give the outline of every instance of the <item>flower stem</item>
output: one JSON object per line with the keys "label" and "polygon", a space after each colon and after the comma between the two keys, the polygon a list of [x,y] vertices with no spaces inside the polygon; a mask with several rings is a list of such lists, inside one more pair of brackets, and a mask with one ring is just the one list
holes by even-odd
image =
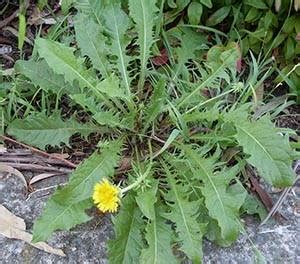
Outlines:
{"label": "flower stem", "polygon": [[146,171],[145,173],[139,176],[136,180],[136,181],[126,187],[122,189],[121,190],[121,195],[125,194],[127,192],[132,189],[136,187],[147,177],[148,173]]}

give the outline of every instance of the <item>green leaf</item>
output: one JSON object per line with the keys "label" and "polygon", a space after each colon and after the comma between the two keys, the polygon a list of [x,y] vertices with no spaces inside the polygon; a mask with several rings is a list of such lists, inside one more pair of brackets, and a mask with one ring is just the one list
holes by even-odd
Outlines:
{"label": "green leaf", "polygon": [[26,19],[24,14],[20,12],[19,12],[18,16],[19,20],[18,29],[18,49],[21,50],[22,50],[25,41],[26,35]]}
{"label": "green leaf", "polygon": [[64,75],[66,81],[72,84],[76,79],[79,83],[82,88],[86,87],[95,88],[91,81],[91,77],[86,69],[83,64],[84,64],[83,59],[79,59],[75,57],[73,53],[74,53],[75,49],[66,46],[60,43],[49,40],[39,38],[35,42],[39,55],[46,60],[46,61],[55,73]]}
{"label": "green leaf", "polygon": [[165,199],[168,203],[169,207],[171,208],[170,212],[164,216],[175,224],[176,231],[178,234],[178,240],[181,250],[191,259],[192,263],[201,263],[203,258],[202,245],[202,238],[201,225],[197,221],[197,217],[199,213],[199,201],[188,201],[188,189],[181,184],[175,182],[174,176],[165,165],[165,170],[167,174],[168,184],[169,182],[170,190],[165,195]]}
{"label": "green leaf", "polygon": [[66,15],[71,7],[75,1],[76,0],[63,0],[61,3],[61,7],[63,14],[64,14]]}
{"label": "green leaf", "polygon": [[190,161],[192,165],[192,170],[195,178],[202,181],[204,185],[201,189],[201,191],[205,199],[205,204],[211,217],[217,221],[221,231],[221,238],[229,243],[234,242],[240,233],[239,210],[243,203],[246,196],[245,192],[231,194],[228,189],[229,183],[237,174],[237,167],[214,173],[215,162],[214,158],[203,158],[194,150],[186,146],[182,147],[185,152],[186,156]]}
{"label": "green leaf", "polygon": [[83,14],[88,18],[92,18],[97,24],[101,25],[102,23],[102,15],[104,10],[105,5],[107,5],[108,0],[76,0],[75,6],[78,11],[82,14]]}
{"label": "green leaf", "polygon": [[288,34],[292,34],[294,30],[294,27],[296,23],[296,18],[293,16],[289,17],[285,20],[283,27],[282,28],[282,30],[283,32]]}
{"label": "green leaf", "polygon": [[120,87],[119,79],[114,75],[110,75],[109,77],[99,83],[98,84],[96,88],[102,93],[104,93],[110,97],[111,98],[121,98],[126,99],[127,97],[124,91],[125,90]]}
{"label": "green leaf", "polygon": [[254,7],[258,9],[268,9],[268,7],[264,1],[262,0],[254,0],[256,1],[248,0],[244,0],[244,4]]}
{"label": "green leaf", "polygon": [[169,136],[167,140],[159,151],[155,153],[156,154],[152,157],[156,157],[160,155],[169,148],[169,147],[177,137],[180,133],[181,132],[177,129],[173,129]]}
{"label": "green leaf", "polygon": [[153,122],[161,112],[166,101],[166,97],[165,88],[166,83],[164,79],[161,79],[153,88],[153,93],[151,97],[149,105],[146,107],[145,112],[144,111],[145,115],[144,121],[145,123],[144,128],[145,132],[148,128]]}
{"label": "green leaf", "polygon": [[105,97],[95,87],[98,80],[88,71],[84,65],[84,59],[80,59],[75,57],[74,53],[75,49],[54,41],[38,38],[35,42],[39,55],[46,60],[47,63],[54,72],[58,74],[64,74],[65,80],[71,84],[75,81],[78,82],[80,87],[84,88],[88,87],[94,92],[96,96],[102,100],[107,102],[111,106]]}
{"label": "green leaf", "polygon": [[90,218],[85,214],[84,210],[92,206],[90,200],[93,191],[94,185],[104,177],[111,177],[114,173],[114,169],[117,165],[119,161],[119,154],[121,147],[121,141],[114,141],[102,146],[100,155],[97,150],[73,172],[70,178],[68,185],[60,189],[58,189],[48,201],[44,210],[40,218],[34,223],[33,232],[33,241],[35,242],[47,240],[55,230],[68,230],[76,225],[89,220]]}
{"label": "green leaf", "polygon": [[62,75],[56,74],[51,70],[45,60],[35,61],[31,60],[27,61],[23,60],[18,60],[15,65],[15,68],[17,72],[22,74],[31,80],[34,85],[39,87],[45,91],[50,91],[56,94],[60,94],[65,93],[71,94],[80,92],[78,88],[74,85],[66,84]]}
{"label": "green leaf", "polygon": [[200,0],[200,2],[204,5],[209,8],[213,8],[211,7],[213,6],[211,0]]}
{"label": "green leaf", "polygon": [[188,16],[190,24],[194,25],[198,25],[200,22],[203,10],[203,8],[201,4],[197,2],[191,2],[188,8]]}
{"label": "green leaf", "polygon": [[[199,92],[204,88],[208,87],[214,84],[218,80],[222,78],[228,82],[230,81],[230,77],[226,71],[226,68],[231,67],[231,69],[234,64],[234,69],[236,69],[235,65],[238,58],[240,58],[240,52],[235,42],[230,42],[226,47],[220,46],[215,46],[210,49],[207,54],[207,65],[211,68],[211,72],[204,74],[202,79],[197,86],[188,93],[183,95],[180,99],[178,106],[180,107],[186,104],[186,103],[190,103],[191,100],[196,97]],[[193,107],[187,112],[190,112],[198,107],[193,102]],[[219,80],[217,83],[219,84]]]}
{"label": "green leaf", "polygon": [[142,250],[141,258],[139,263],[148,264],[163,264],[176,263],[178,262],[174,256],[171,249],[171,241],[172,231],[169,225],[166,224],[166,220],[162,218],[161,213],[159,208],[155,208],[155,218],[148,223],[146,229],[146,233],[145,237],[148,245],[148,247]]}
{"label": "green leaf", "polygon": [[121,75],[125,85],[127,91],[127,95],[130,96],[131,94],[130,88],[131,80],[129,76],[128,68],[129,64],[130,58],[126,53],[126,48],[130,41],[127,37],[126,33],[130,25],[130,21],[126,13],[121,9],[120,5],[112,2],[104,11],[103,15],[105,22],[105,24],[110,34],[112,45],[111,43],[110,49],[111,53],[118,58],[117,61],[117,67]]}
{"label": "green leaf", "polygon": [[157,199],[156,195],[158,187],[158,183],[156,180],[151,186],[151,187],[144,191],[142,191],[142,188],[140,188],[135,199],[140,209],[144,215],[145,216],[149,219],[152,220],[155,218],[155,209],[154,204],[156,203]]}
{"label": "green leaf", "polygon": [[120,114],[112,111],[99,111],[99,112],[93,115],[93,117],[98,124],[108,126],[114,128],[118,127],[121,128],[130,129],[131,123],[126,120],[127,119],[122,119],[120,116]]}
{"label": "green leaf", "polygon": [[82,55],[87,56],[90,58],[95,69],[99,70],[103,77],[109,77],[109,63],[107,57],[107,52],[105,47],[106,37],[102,34],[101,30],[103,30],[99,24],[90,19],[86,16],[82,15],[78,15],[75,20],[75,25],[76,39],[78,43],[81,50]]}
{"label": "green leaf", "polygon": [[32,242],[35,243],[42,241],[46,241],[52,234],[56,230],[69,230],[73,227],[79,224],[87,222],[92,219],[84,212],[92,206],[92,202],[88,199],[77,203],[73,203],[67,206],[65,203],[61,203],[55,196],[55,193],[46,204],[46,209],[42,212],[42,216],[35,221],[33,228],[33,237]]}
{"label": "green leaf", "polygon": [[248,22],[252,22],[259,18],[260,14],[261,14],[259,10],[260,9],[254,8],[256,7],[251,7],[245,18],[245,21]]}
{"label": "green leaf", "polygon": [[139,85],[140,89],[142,89],[144,85],[146,70],[147,63],[150,56],[150,49],[154,42],[154,38],[153,37],[154,33],[154,29],[156,14],[158,10],[156,6],[156,0],[148,1],[150,0],[129,0],[129,6],[130,14],[136,25],[135,27],[138,34],[138,38],[137,43],[140,49],[140,55],[139,57],[141,65],[141,71]]}
{"label": "green leaf", "polygon": [[293,59],[295,55],[295,42],[293,38],[289,37],[288,36],[287,42],[286,40],[284,49],[285,53],[285,58],[286,60]]}
{"label": "green leaf", "polygon": [[248,121],[245,117],[243,118],[236,119],[236,113],[240,112],[237,109],[236,111],[228,114],[227,120],[233,122],[237,130],[236,138],[246,154],[251,155],[246,160],[257,169],[260,175],[269,183],[277,187],[290,186],[293,182],[295,175],[291,167],[294,153],[289,144],[287,139],[283,136],[279,135],[279,131],[274,126],[268,117],[264,117],[257,121]]}
{"label": "green leaf", "polygon": [[248,214],[248,215],[252,215],[256,214],[259,215],[260,220],[263,221],[267,216],[267,212],[265,208],[261,202],[255,197],[253,195],[247,194],[245,201],[241,209],[241,212],[244,213],[244,212]]}
{"label": "green leaf", "polygon": [[[196,51],[200,51],[201,50],[206,49],[205,45],[207,42],[206,38],[202,35],[194,31],[189,28],[180,28],[180,31],[178,28],[173,30],[173,34],[180,42],[180,47],[175,48],[175,51],[178,57],[178,62],[179,66],[183,65],[189,61],[190,60],[196,60],[197,58]],[[169,32],[172,33],[172,31]]]}
{"label": "green leaf", "polygon": [[85,111],[90,112],[93,114],[98,113],[100,110],[101,112],[101,105],[94,100],[96,99],[92,96],[90,96],[86,93],[78,93],[80,94],[76,94],[70,95],[70,97],[74,102],[82,107]]}
{"label": "green leaf", "polygon": [[40,113],[36,114],[32,114],[24,119],[16,119],[9,125],[7,129],[7,133],[17,138],[17,139],[30,145],[33,145],[44,150],[47,145],[54,146],[60,146],[62,142],[67,145],[69,144],[69,139],[73,134],[78,133],[84,136],[88,136],[89,134],[94,132],[98,130],[97,127],[92,124],[87,123],[85,124],[80,124],[73,118],[68,119],[64,121],[60,118],[59,114],[55,114],[51,116],[46,116],[45,113]]}
{"label": "green leaf", "polygon": [[269,30],[270,26],[278,27],[278,19],[276,15],[270,10],[265,14],[264,21],[264,26],[266,30]]}
{"label": "green leaf", "polygon": [[213,13],[208,19],[206,23],[209,26],[214,26],[218,24],[224,20],[229,14],[231,10],[231,6],[224,6]]}
{"label": "green leaf", "polygon": [[121,263],[126,264],[139,263],[139,259],[141,251],[143,244],[141,233],[144,227],[141,211],[139,209],[132,194],[128,194],[123,200],[120,211],[117,216],[113,220],[114,227],[115,233],[115,239],[108,241],[108,248],[109,262],[113,264],[117,264]]}

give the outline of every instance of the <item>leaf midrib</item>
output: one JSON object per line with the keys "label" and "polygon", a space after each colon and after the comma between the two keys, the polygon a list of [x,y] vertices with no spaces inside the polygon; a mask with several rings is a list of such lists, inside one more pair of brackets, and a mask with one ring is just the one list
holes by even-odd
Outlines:
{"label": "leaf midrib", "polygon": [[91,35],[90,34],[89,30],[85,31],[87,32],[87,36],[89,37],[90,43],[91,43],[93,48],[94,48],[96,56],[98,57],[98,60],[102,66],[102,68],[103,68],[105,72],[105,76],[108,76],[108,73],[104,63],[103,62],[101,57],[99,53],[97,48],[96,47]]}
{"label": "leaf midrib", "polygon": [[178,205],[182,216],[185,228],[188,234],[189,239],[191,243],[191,245],[193,245],[193,241],[190,230],[188,226],[186,218],[184,213],[183,208],[180,201],[177,190],[176,185],[177,184],[172,183],[173,189],[177,202]]}
{"label": "leaf midrib", "polygon": [[216,187],[209,174],[206,169],[202,166],[200,162],[198,162],[194,157],[194,159],[197,163],[201,169],[206,175],[216,194],[220,204],[222,208],[222,211],[224,216],[227,215],[222,200]]}
{"label": "leaf midrib", "polygon": [[263,148],[263,152],[265,152],[270,159],[275,162],[275,161],[267,150],[259,141],[255,136],[251,134],[246,130],[240,126],[239,127],[237,123],[236,126],[236,127],[241,130],[247,135],[254,140],[259,147],[261,147],[262,150]]}
{"label": "leaf midrib", "polygon": [[129,243],[131,231],[134,225],[135,221],[135,212],[136,208],[134,208],[132,212],[132,216],[130,226],[128,233],[127,239],[126,241],[125,250],[123,252],[122,263],[128,263],[124,261],[125,259],[126,252],[130,252],[131,251],[127,249],[130,248]]}
{"label": "leaf midrib", "polygon": [[120,41],[120,37],[118,28],[116,19],[115,8],[113,8],[113,16],[115,31],[117,39],[117,43],[120,57],[121,61],[122,70],[126,85],[127,91],[128,91],[128,95],[130,95],[130,90],[128,78],[126,72],[125,63],[124,61],[122,49]]}
{"label": "leaf midrib", "polygon": [[143,12],[143,21],[144,21],[143,25],[144,29],[144,40],[143,47],[144,45],[143,55],[142,66],[142,70],[144,70],[145,63],[146,59],[147,41],[146,42],[147,38],[147,34],[146,29],[147,31],[146,22],[145,9],[144,5],[143,0],[140,0]]}

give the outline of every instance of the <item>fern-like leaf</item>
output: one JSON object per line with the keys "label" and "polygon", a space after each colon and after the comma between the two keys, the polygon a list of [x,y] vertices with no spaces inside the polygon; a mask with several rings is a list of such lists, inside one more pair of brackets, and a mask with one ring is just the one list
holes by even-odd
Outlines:
{"label": "fern-like leaf", "polygon": [[65,121],[63,121],[57,113],[51,116],[46,116],[45,113],[39,113],[28,116],[24,119],[16,119],[9,125],[7,129],[7,133],[15,137],[19,140],[28,144],[33,145],[44,150],[47,145],[54,146],[60,146],[62,142],[67,145],[69,144],[69,139],[72,135],[76,133],[80,133],[81,135],[86,136],[98,130],[98,128],[94,125],[89,123],[83,124],[78,123],[73,117]]}
{"label": "fern-like leaf", "polygon": [[235,241],[240,232],[241,225],[239,222],[238,213],[240,208],[244,202],[246,196],[246,192],[236,193],[230,193],[228,190],[229,182],[234,178],[237,173],[237,168],[235,167],[218,173],[214,173],[215,162],[214,158],[203,158],[194,150],[189,147],[185,146],[183,148],[188,159],[192,165],[192,170],[195,178],[202,181],[204,185],[201,187],[201,191],[205,199],[205,204],[208,210],[210,217],[217,220],[218,224],[221,229],[221,234],[222,238],[229,243]]}
{"label": "fern-like leaf", "polygon": [[128,264],[135,263],[139,263],[139,258],[143,244],[141,233],[144,227],[141,211],[139,209],[132,194],[128,194],[123,200],[121,209],[119,213],[113,220],[115,232],[115,239],[108,242],[108,246],[109,262],[113,264],[118,263]]}
{"label": "fern-like leaf", "polygon": [[145,0],[129,0],[129,6],[130,14],[136,24],[136,28],[138,35],[138,39],[137,43],[140,48],[140,57],[139,55],[141,66],[141,71],[139,85],[139,89],[142,89],[144,84],[147,63],[150,56],[150,49],[154,41],[153,34],[154,36],[154,30],[153,32],[156,16],[158,10],[156,6],[156,0],[151,1]]}
{"label": "fern-like leaf", "polygon": [[119,161],[119,154],[121,146],[121,141],[115,141],[103,146],[100,154],[96,152],[79,166],[73,173],[67,186],[57,190],[48,201],[42,215],[35,223],[33,229],[33,241],[35,242],[47,240],[55,230],[68,230],[76,225],[89,220],[90,218],[85,214],[84,210],[92,206],[90,199],[95,184],[104,177],[111,177],[114,173],[114,169],[117,165]]}
{"label": "fern-like leaf", "polygon": [[187,189],[181,185],[176,183],[174,177],[165,165],[165,170],[167,174],[167,177],[170,188],[169,192],[165,194],[165,198],[168,202],[170,208],[171,208],[170,212],[166,214],[166,218],[173,222],[176,226],[176,230],[178,234],[178,241],[180,245],[180,249],[191,259],[193,263],[201,263],[203,255],[202,250],[202,235],[200,225],[197,221],[197,217],[199,213],[199,201],[189,201],[188,198]]}

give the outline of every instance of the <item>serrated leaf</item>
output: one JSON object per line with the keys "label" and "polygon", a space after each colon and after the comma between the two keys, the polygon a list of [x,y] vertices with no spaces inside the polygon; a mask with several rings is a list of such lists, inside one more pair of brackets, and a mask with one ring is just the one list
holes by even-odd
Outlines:
{"label": "serrated leaf", "polygon": [[86,17],[91,18],[97,23],[100,25],[102,24],[101,20],[102,20],[103,9],[108,2],[111,2],[108,0],[76,0],[75,6],[78,11],[86,16]]}
{"label": "serrated leaf", "polygon": [[107,94],[109,97],[114,98],[114,97],[119,98],[127,99],[127,97],[123,90],[120,86],[119,80],[115,75],[111,75],[99,83],[98,84],[96,88],[101,92]]}
{"label": "serrated leaf", "polygon": [[161,264],[178,263],[172,252],[171,247],[171,241],[172,231],[170,227],[166,222],[166,221],[160,214],[160,209],[156,208],[155,211],[155,217],[152,221],[147,224],[145,237],[147,242],[148,246],[147,248],[142,250],[141,258],[139,263],[148,264]]}
{"label": "serrated leaf", "polygon": [[98,130],[95,125],[86,123],[87,124],[83,124],[79,123],[73,118],[63,121],[57,113],[51,116],[46,116],[45,113],[39,113],[37,114],[33,114],[29,116],[24,119],[16,119],[9,125],[7,129],[7,133],[15,137],[19,140],[28,144],[36,146],[44,150],[47,145],[54,146],[60,146],[62,142],[67,145],[69,144],[69,139],[72,135],[76,133],[80,133],[81,135],[86,136]]}
{"label": "serrated leaf", "polygon": [[[202,89],[206,87],[213,86],[215,82],[218,86],[221,78],[225,79],[229,84],[230,80],[230,77],[225,68],[232,68],[232,65],[234,65],[234,71],[236,67],[236,61],[240,56],[240,52],[236,43],[230,42],[226,47],[220,46],[215,46],[210,49],[207,54],[207,64],[211,70],[209,73],[203,72],[202,80],[198,84],[197,86],[188,93],[184,94],[179,101],[178,106],[180,107],[191,101],[193,98],[197,98],[197,93]],[[194,103],[192,108],[188,112],[195,110],[198,106]]]}
{"label": "serrated leaf", "polygon": [[128,194],[122,201],[121,209],[117,216],[113,220],[114,227],[115,233],[115,239],[108,241],[108,248],[109,262],[112,264],[117,264],[121,263],[126,264],[139,263],[139,258],[143,244],[141,233],[144,227],[141,211],[139,209],[132,194]]}
{"label": "serrated leaf", "polygon": [[[243,148],[243,152],[251,156],[246,159],[250,164],[257,168],[260,175],[269,183],[278,187],[290,186],[293,182],[295,175],[291,167],[294,155],[294,153],[285,137],[280,135],[268,117],[264,117],[257,121],[249,121],[245,118],[236,119],[234,113],[229,113],[227,120],[233,122],[237,130],[236,139]],[[236,112],[240,112],[237,109]]]}
{"label": "serrated leaf", "polygon": [[88,96],[88,94],[86,93],[78,93],[80,94],[76,94],[70,95],[70,97],[75,103],[79,105],[88,112],[90,112],[93,114],[98,113],[100,110],[101,112],[101,104],[100,104],[96,102],[94,97],[92,96]]}
{"label": "serrated leaf", "polygon": [[108,126],[112,128],[117,128],[115,127],[123,128],[127,128],[126,123],[120,118],[119,113],[115,113],[111,111],[100,111],[92,116],[94,119],[98,124]]}
{"label": "serrated leaf", "polygon": [[151,187],[144,191],[140,188],[135,199],[140,209],[144,215],[145,216],[149,219],[153,220],[155,217],[155,211],[154,204],[156,203],[157,199],[156,195],[158,187],[158,183],[156,180],[151,186]]}
{"label": "serrated leaf", "polygon": [[136,25],[135,27],[138,34],[138,38],[137,43],[140,49],[140,55],[139,57],[141,65],[141,70],[139,86],[142,89],[144,85],[146,69],[147,63],[150,56],[150,49],[154,42],[154,37],[153,39],[154,31],[154,27],[156,16],[158,10],[156,6],[156,0],[148,1],[150,0],[129,0],[129,6],[130,14]]}
{"label": "serrated leaf", "polygon": [[203,158],[194,150],[189,147],[185,146],[183,148],[187,157],[190,161],[192,165],[192,170],[195,178],[201,180],[204,185],[200,190],[205,198],[205,204],[211,217],[217,221],[221,231],[221,237],[229,243],[235,241],[240,232],[240,225],[238,215],[239,210],[243,203],[246,196],[246,192],[236,193],[230,193],[228,189],[229,183],[235,176],[237,172],[237,166],[230,169],[216,173],[214,173],[215,162],[214,158]]}
{"label": "serrated leaf", "polygon": [[126,49],[130,41],[129,40],[126,35],[126,31],[129,29],[130,21],[126,13],[121,9],[120,5],[112,2],[104,11],[103,18],[104,16],[105,24],[110,34],[112,45],[111,43],[110,49],[111,53],[118,58],[117,61],[117,67],[121,75],[125,85],[127,91],[127,95],[130,96],[131,94],[130,88],[131,80],[129,76],[128,68],[130,57],[126,53]]}
{"label": "serrated leaf", "polygon": [[247,194],[245,201],[241,209],[242,213],[244,212],[250,215],[258,214],[261,221],[263,221],[267,216],[267,212],[265,208],[261,202],[256,197],[249,194]]}
{"label": "serrated leaf", "polygon": [[88,72],[84,65],[83,60],[75,57],[73,53],[74,53],[75,49],[54,41],[38,38],[35,42],[38,52],[41,57],[45,59],[48,64],[52,69],[52,70],[58,74],[63,74],[66,81],[72,84],[76,79],[79,83],[82,88],[86,87],[95,88],[91,81],[91,77]]}
{"label": "serrated leaf", "polygon": [[103,28],[100,27],[99,23],[97,23],[87,17],[83,15],[78,15],[75,21],[75,25],[76,39],[78,42],[82,55],[87,56],[90,58],[95,69],[99,70],[104,78],[109,76],[109,63],[107,57],[107,51],[105,46],[106,38],[102,32]]}
{"label": "serrated leaf", "polygon": [[58,189],[48,201],[44,210],[40,218],[34,223],[33,232],[33,241],[35,242],[47,240],[55,230],[68,230],[76,225],[89,220],[90,218],[85,214],[84,210],[92,206],[92,204],[90,200],[94,186],[98,181],[105,177],[111,177],[114,173],[114,169],[117,165],[119,161],[119,154],[121,147],[121,141],[114,141],[103,146],[100,155],[97,150],[75,170],[72,174],[68,184],[64,188]]}
{"label": "serrated leaf", "polygon": [[18,60],[15,65],[15,68],[17,72],[22,74],[31,80],[34,85],[39,87],[46,91],[50,91],[56,94],[62,93],[66,93],[70,94],[74,93],[79,92],[79,89],[75,86],[66,83],[63,76],[55,73],[51,70],[45,60],[35,61],[31,60],[27,61],[23,60]]}
{"label": "serrated leaf", "polygon": [[58,74],[63,74],[66,81],[73,85],[74,81],[78,82],[81,88],[90,88],[98,98],[104,101],[108,101],[96,88],[97,78],[88,71],[84,65],[84,59],[75,57],[74,53],[75,49],[64,45],[60,43],[50,40],[38,38],[35,42],[39,55],[46,60],[47,63],[54,72]]}
{"label": "serrated leaf", "polygon": [[181,250],[190,258],[193,263],[201,263],[203,258],[202,245],[202,238],[201,225],[197,221],[197,217],[199,213],[199,201],[189,201],[188,196],[187,189],[182,185],[176,182],[173,175],[166,166],[165,169],[170,189],[165,195],[165,198],[168,202],[169,207],[171,208],[169,213],[164,216],[171,221],[176,224],[176,231],[178,234],[178,240]]}
{"label": "serrated leaf", "polygon": [[165,80],[161,79],[153,88],[153,93],[151,97],[150,102],[148,106],[145,110],[145,119],[144,131],[148,130],[149,125],[153,123],[153,122],[156,118],[161,112],[166,101],[166,97],[165,88],[166,83]]}
{"label": "serrated leaf", "polygon": [[87,222],[91,219],[84,211],[92,206],[92,202],[88,199],[77,203],[71,204],[67,206],[65,203],[61,204],[59,200],[55,200],[54,196],[46,203],[46,209],[42,212],[42,216],[35,221],[33,228],[33,235],[32,242],[35,243],[41,241],[46,241],[52,234],[56,230],[69,230],[73,227],[79,224]]}

